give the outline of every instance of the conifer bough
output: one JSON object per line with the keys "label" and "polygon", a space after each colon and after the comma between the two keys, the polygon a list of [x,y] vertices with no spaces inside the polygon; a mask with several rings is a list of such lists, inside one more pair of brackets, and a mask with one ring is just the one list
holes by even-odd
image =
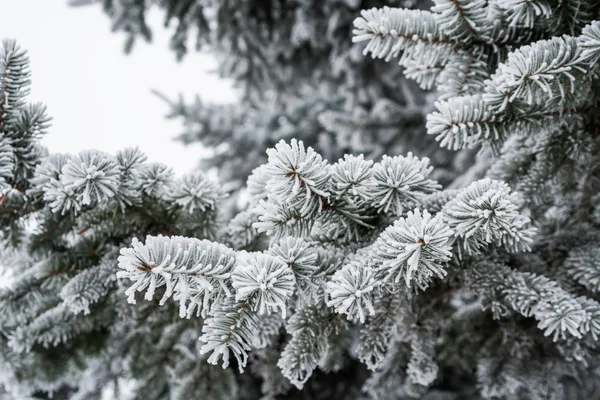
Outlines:
{"label": "conifer bough", "polygon": [[68,398],[98,397],[111,381],[119,394],[125,379],[133,383],[136,398],[247,398],[260,392],[266,398],[295,398],[311,392],[311,398],[386,399],[420,398],[549,399],[596,398],[598,381],[600,322],[598,244],[600,237],[600,136],[598,132],[598,61],[600,57],[600,29],[594,1],[436,1],[431,11],[387,8],[366,10],[355,21],[354,41],[367,41],[365,52],[387,60],[398,57],[406,75],[426,87],[438,87],[440,99],[427,119],[427,132],[451,149],[482,148],[471,169],[446,190],[437,182],[429,159],[408,152],[372,159],[351,154],[332,162],[298,139],[282,140],[267,151],[268,161],[248,178],[248,206],[228,223],[219,208],[228,191],[199,171],[177,179],[165,165],[149,162],[138,149],[125,149],[114,156],[91,150],[76,155],[46,154],[36,142],[49,126],[42,106],[27,104],[29,76],[27,55],[12,41],[4,41],[0,55],[0,209],[3,263],[15,274],[13,283],[0,291],[0,383],[11,396],[55,394]]}

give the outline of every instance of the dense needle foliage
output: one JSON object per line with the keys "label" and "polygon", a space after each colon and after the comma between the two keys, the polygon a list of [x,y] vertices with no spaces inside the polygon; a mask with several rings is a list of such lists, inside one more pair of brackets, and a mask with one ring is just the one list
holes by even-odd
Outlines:
{"label": "dense needle foliage", "polygon": [[[11,285],[0,292],[0,381],[9,397],[91,399],[113,389],[117,398],[160,399],[410,399],[593,399],[599,397],[600,275],[600,121],[598,71],[600,32],[596,2],[572,0],[436,0],[430,10],[381,7],[356,12],[351,40],[377,63],[398,70],[438,100],[430,111],[424,100],[419,113],[427,113],[423,135],[463,162],[445,159],[445,173],[436,173],[437,153],[391,145],[385,154],[343,148],[348,154],[328,157],[341,149],[315,144],[300,134],[285,135],[262,124],[272,144],[269,148],[245,148],[263,154],[265,162],[252,171],[243,190],[247,205],[234,216],[223,205],[233,186],[219,184],[198,170],[176,180],[168,167],[148,160],[138,149],[125,149],[114,155],[88,150],[75,155],[46,153],[36,142],[50,127],[43,107],[26,102],[30,80],[27,55],[12,41],[4,41],[0,54],[0,216],[3,266],[15,276]],[[146,2],[104,1],[112,18],[117,10],[145,9]],[[315,74],[297,75],[312,90],[323,62],[314,62]],[[364,130],[356,130],[355,143],[384,143]],[[275,36],[260,37],[260,45],[279,47],[289,39]],[[311,2],[267,2],[272,12]],[[306,114],[326,122],[333,111],[323,110]],[[242,150],[239,136],[215,135]],[[316,101],[306,92],[301,97],[305,105]],[[125,29],[135,37],[140,22]],[[217,32],[226,27],[216,12]],[[286,103],[289,93],[273,87]],[[419,128],[405,133],[414,140],[420,132]],[[379,113],[407,112],[381,107]],[[355,9],[359,2],[345,1],[346,8]],[[205,36],[215,33],[207,19]],[[368,126],[368,114],[355,117]],[[233,166],[244,154],[232,153]],[[388,77],[372,72],[372,81]],[[265,51],[244,49],[257,57]],[[302,120],[289,123],[301,131]]]}

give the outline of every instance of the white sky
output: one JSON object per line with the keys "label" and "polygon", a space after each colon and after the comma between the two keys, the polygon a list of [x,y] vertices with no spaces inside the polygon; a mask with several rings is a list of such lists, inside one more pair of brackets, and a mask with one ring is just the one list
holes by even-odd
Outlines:
{"label": "white sky", "polygon": [[188,100],[197,92],[204,101],[219,103],[234,101],[235,93],[228,82],[208,72],[216,67],[214,60],[208,55],[191,53],[180,63],[176,63],[174,54],[168,48],[169,35],[162,27],[162,14],[156,9],[149,16],[153,33],[153,43],[147,44],[141,40],[137,40],[133,51],[128,57],[123,53],[124,35],[110,33],[110,19],[101,12],[100,5],[74,8],[66,6],[67,0],[0,0],[0,38],[15,38],[21,46],[29,51],[32,66],[32,101],[45,103],[53,120],[51,129],[43,141],[50,151],[75,153],[85,149],[98,149],[114,154],[118,149],[136,145],[148,155],[149,160],[162,162],[172,167],[179,175],[194,168],[203,150],[200,145],[184,146],[172,139],[183,129],[177,120],[166,120],[164,116],[168,110],[167,104],[149,92],[154,88],[174,99],[181,91]]}

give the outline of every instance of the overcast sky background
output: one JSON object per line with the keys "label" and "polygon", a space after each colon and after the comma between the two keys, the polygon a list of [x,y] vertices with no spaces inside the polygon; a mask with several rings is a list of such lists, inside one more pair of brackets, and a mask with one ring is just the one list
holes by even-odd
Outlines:
{"label": "overcast sky background", "polygon": [[172,167],[179,174],[187,172],[195,166],[203,151],[200,145],[186,146],[172,139],[183,130],[179,121],[164,119],[169,107],[149,91],[155,88],[174,99],[180,92],[192,101],[192,95],[199,94],[203,101],[221,103],[235,101],[235,93],[229,81],[221,80],[209,71],[215,70],[215,62],[208,54],[189,54],[181,63],[176,62],[174,54],[168,50],[169,33],[162,28],[162,14],[156,9],[148,15],[153,32],[153,43],[137,40],[132,55],[123,54],[124,35],[110,33],[110,19],[103,14],[99,5],[75,8],[66,6],[67,0],[0,0],[0,38],[13,38],[30,53],[32,74],[32,101],[45,103],[53,120],[49,134],[41,141],[50,151],[75,153],[85,149],[96,149],[112,153],[124,147],[137,146],[148,155],[149,160],[162,162]]}

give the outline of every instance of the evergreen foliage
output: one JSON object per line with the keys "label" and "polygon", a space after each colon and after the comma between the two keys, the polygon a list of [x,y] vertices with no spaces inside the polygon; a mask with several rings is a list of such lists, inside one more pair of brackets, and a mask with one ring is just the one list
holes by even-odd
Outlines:
{"label": "evergreen foliage", "polygon": [[[410,150],[416,155],[430,157],[435,168],[436,178],[445,184],[452,180],[455,171],[462,171],[469,162],[455,163],[451,152],[436,145],[434,138],[424,135],[425,121],[431,102],[415,84],[405,78],[397,67],[362,57],[358,46],[353,46],[351,40],[353,22],[361,8],[380,7],[384,5],[424,7],[426,2],[410,0],[302,0],[252,1],[231,0],[214,2],[182,0],[151,1],[97,0],[70,0],[73,5],[100,3],[113,24],[113,30],[126,34],[127,52],[135,39],[151,40],[151,27],[147,19],[148,12],[160,13],[172,33],[170,47],[180,59],[193,50],[207,50],[217,57],[219,76],[231,79],[241,96],[241,104],[214,105],[199,99],[175,99],[159,94],[168,104],[168,117],[182,121],[183,129],[179,139],[185,144],[199,142],[211,152],[198,164],[201,170],[217,167],[220,180],[238,191],[242,190],[251,171],[268,161],[264,149],[273,147],[281,140],[297,139],[316,150],[326,159],[335,160],[347,154],[365,154],[366,158],[378,160],[385,154],[405,154]],[[238,197],[232,194],[228,203],[235,203]]]}
{"label": "evergreen foliage", "polygon": [[[428,158],[406,152],[370,157],[350,155],[331,160],[298,138],[279,141],[266,151],[267,160],[248,177],[248,206],[230,220],[221,205],[228,191],[199,171],[176,180],[166,166],[149,162],[137,149],[126,149],[113,156],[92,150],[73,155],[47,155],[35,142],[49,125],[42,106],[28,106],[29,73],[27,55],[11,41],[4,41],[0,55],[0,213],[5,264],[15,281],[0,292],[0,380],[12,396],[97,398],[111,382],[117,394],[124,397],[126,381],[134,385],[134,399],[209,398],[411,399],[592,399],[598,397],[600,315],[597,242],[600,238],[600,159],[598,65],[600,58],[600,25],[596,1],[436,1],[431,11],[383,7],[364,10],[354,21],[354,40],[375,58],[398,59],[404,73],[424,88],[437,88],[439,100],[427,118],[427,133],[450,150],[473,148],[480,152],[470,169],[443,189]],[[120,2],[106,2],[110,11]]]}

